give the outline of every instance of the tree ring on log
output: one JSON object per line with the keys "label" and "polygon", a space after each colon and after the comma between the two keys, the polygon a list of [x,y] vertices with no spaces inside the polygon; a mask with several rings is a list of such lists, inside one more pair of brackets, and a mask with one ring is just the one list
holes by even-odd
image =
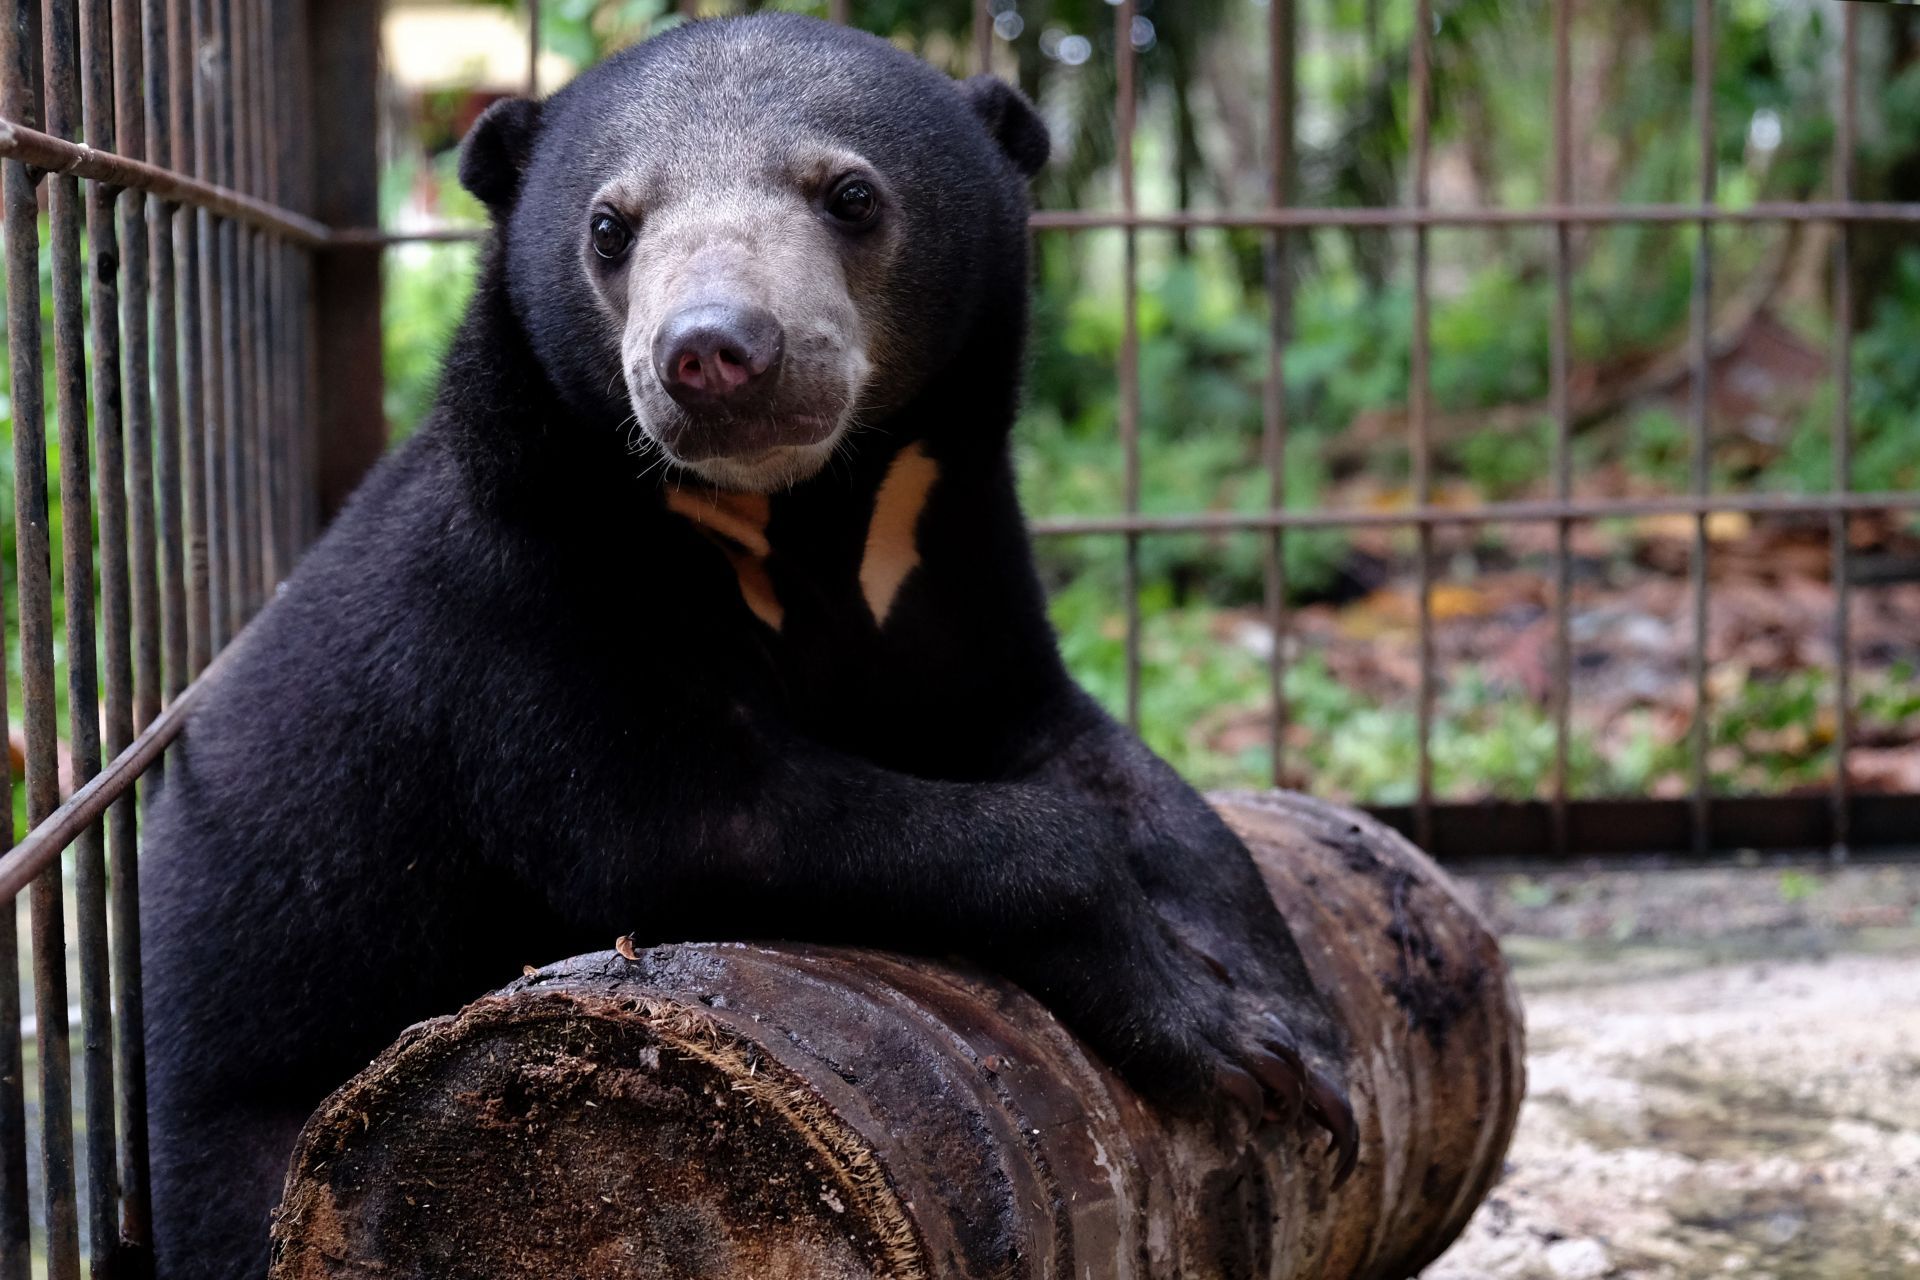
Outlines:
{"label": "tree ring on log", "polygon": [[[929,1275],[914,1225],[863,1140],[790,1069],[695,1005],[574,990],[481,999],[458,1016],[422,1023],[309,1121],[288,1199],[277,1216],[275,1276],[288,1278],[391,1273],[398,1258],[435,1277],[632,1276],[703,1280],[752,1276],[773,1280],[922,1280]],[[402,1147],[361,1140],[404,1113],[414,1140]]]}

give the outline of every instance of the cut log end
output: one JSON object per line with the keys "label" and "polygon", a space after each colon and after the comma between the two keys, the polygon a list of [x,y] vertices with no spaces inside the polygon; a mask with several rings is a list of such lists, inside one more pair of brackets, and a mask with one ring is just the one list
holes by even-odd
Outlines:
{"label": "cut log end", "polygon": [[1212,1131],[1152,1112],[1027,996],[993,979],[894,956],[797,946],[691,945],[579,958],[538,972],[452,1016],[417,1026],[320,1108],[301,1134],[274,1234],[274,1280],[402,1276],[487,1280],[692,1280],[977,1277],[1407,1276],[1454,1238],[1497,1175],[1521,1096],[1520,1019],[1495,943],[1435,868],[1398,836],[1358,816],[1288,795],[1221,797],[1221,810],[1248,842],[1354,1042],[1349,1081],[1365,1137],[1359,1171],[1334,1192],[1322,1144],[1309,1126],[1224,1150]]}

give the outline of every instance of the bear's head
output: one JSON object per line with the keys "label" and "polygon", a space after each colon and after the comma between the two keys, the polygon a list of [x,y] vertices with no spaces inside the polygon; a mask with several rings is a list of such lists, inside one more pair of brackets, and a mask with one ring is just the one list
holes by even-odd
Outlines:
{"label": "bear's head", "polygon": [[[1046,130],[1019,93],[989,76],[957,83],[881,38],[794,15],[767,14],[683,25],[604,61],[545,102],[496,102],[473,127],[460,158],[461,181],[489,207],[497,225],[495,262],[532,349],[568,406],[608,432],[637,429],[673,462],[724,488],[766,492],[812,476],[855,426],[889,418],[972,351],[1003,348],[1024,323],[1027,181],[1048,158]],[[1013,369],[980,372],[1003,384]]]}

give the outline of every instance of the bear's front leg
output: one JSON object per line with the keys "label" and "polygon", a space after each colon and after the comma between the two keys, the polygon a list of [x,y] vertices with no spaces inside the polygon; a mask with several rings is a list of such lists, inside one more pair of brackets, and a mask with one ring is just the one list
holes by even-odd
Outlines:
{"label": "bear's front leg", "polygon": [[[1276,914],[1249,858],[1236,842],[1198,862],[1207,892],[1187,897],[1168,893],[1169,851],[1140,847],[1132,818],[1105,797],[1042,781],[962,783],[908,776],[819,746],[777,728],[735,720],[707,726],[715,741],[687,745],[686,759],[728,760],[725,772],[704,776],[698,807],[658,808],[621,828],[646,833],[647,858],[576,858],[570,877],[527,868],[530,883],[543,884],[558,911],[588,930],[631,929],[620,904],[655,903],[673,938],[780,936],[967,956],[1027,987],[1145,1093],[1189,1113],[1223,1107],[1289,1122],[1302,1112],[1329,1132],[1341,1151],[1341,1174],[1349,1168],[1357,1140],[1338,1072],[1338,1039]],[[619,837],[608,830],[576,833],[587,849]],[[695,793],[657,786],[655,794]]]}

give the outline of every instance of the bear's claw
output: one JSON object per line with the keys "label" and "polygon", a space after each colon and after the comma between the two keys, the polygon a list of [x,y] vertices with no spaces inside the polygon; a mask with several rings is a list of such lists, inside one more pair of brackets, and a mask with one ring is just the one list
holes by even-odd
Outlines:
{"label": "bear's claw", "polygon": [[1332,1184],[1337,1190],[1350,1177],[1357,1163],[1359,1152],[1359,1134],[1350,1105],[1341,1091],[1317,1072],[1309,1071],[1306,1076],[1306,1109],[1309,1117],[1329,1134],[1329,1150],[1338,1153]]}

